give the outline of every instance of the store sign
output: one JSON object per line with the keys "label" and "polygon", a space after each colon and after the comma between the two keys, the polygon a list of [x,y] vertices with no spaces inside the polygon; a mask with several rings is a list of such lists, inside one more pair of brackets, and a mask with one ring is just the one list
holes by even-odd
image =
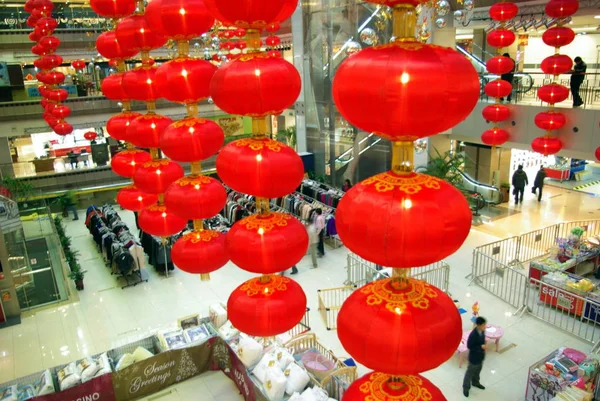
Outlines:
{"label": "store sign", "polygon": [[61,392],[32,398],[32,401],[116,401],[115,394],[113,387],[112,374],[106,374],[79,385]]}

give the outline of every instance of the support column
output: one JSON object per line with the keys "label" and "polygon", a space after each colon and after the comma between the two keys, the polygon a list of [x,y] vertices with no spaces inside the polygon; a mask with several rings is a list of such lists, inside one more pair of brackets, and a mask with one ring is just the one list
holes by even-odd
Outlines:
{"label": "support column", "polygon": [[[293,62],[300,75],[303,83],[304,81],[304,38],[302,8],[302,2],[299,2],[296,10],[291,18],[292,30]],[[296,120],[296,134],[297,152],[307,152],[307,142],[305,114],[305,102],[304,85],[302,85],[300,94],[295,104]]]}

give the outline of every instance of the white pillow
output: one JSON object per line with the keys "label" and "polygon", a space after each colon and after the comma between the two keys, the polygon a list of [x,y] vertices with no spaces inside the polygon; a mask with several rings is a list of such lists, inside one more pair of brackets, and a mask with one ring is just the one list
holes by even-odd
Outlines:
{"label": "white pillow", "polygon": [[220,302],[209,306],[209,319],[213,322],[214,326],[218,329],[227,321],[227,312]]}
{"label": "white pillow", "polygon": [[57,372],[59,384],[61,391],[68,389],[77,385],[81,383],[81,377],[77,373],[77,368],[74,362],[73,362]]}
{"label": "white pillow", "polygon": [[29,385],[24,385],[26,386],[19,386],[18,391],[19,391],[18,396],[18,400],[21,401],[25,401],[35,397],[35,391],[33,386]]}
{"label": "white pillow", "polygon": [[18,390],[17,385],[13,385],[0,390],[0,401],[18,401]]}
{"label": "white pillow", "polygon": [[76,366],[77,370],[77,375],[80,376],[82,382],[84,383],[92,379],[100,368],[97,362],[93,358],[89,357],[83,359],[78,362]]}
{"label": "white pillow", "polygon": [[55,392],[54,384],[49,370],[45,370],[38,381],[34,386],[37,396],[47,395]]}
{"label": "white pillow", "polygon": [[116,366],[116,371],[119,371],[128,367],[132,365],[136,362],[135,358],[132,354],[128,353],[126,353],[120,358]]}
{"label": "white pillow", "polygon": [[266,394],[270,401],[282,401],[284,396],[287,381],[285,376],[278,367],[272,367],[267,369],[265,380],[263,385]]}
{"label": "white pillow", "polygon": [[302,395],[298,393],[294,393],[289,399],[288,401],[303,401]]}
{"label": "white pillow", "polygon": [[310,378],[306,370],[301,367],[295,363],[291,363],[285,371],[284,373],[287,378],[286,388],[285,392],[290,395],[296,392],[300,392],[304,390],[310,381]]}
{"label": "white pillow", "polygon": [[301,397],[302,401],[318,401],[318,400],[312,390],[312,388],[307,388],[301,395]]}
{"label": "white pillow", "polygon": [[284,370],[287,368],[290,363],[294,362],[294,358],[286,349],[278,347],[275,348],[268,352],[275,356],[281,369]]}
{"label": "white pillow", "polygon": [[252,372],[257,379],[258,379],[260,383],[264,383],[265,381],[266,372],[269,367],[279,366],[275,356],[271,353],[267,353],[262,357],[260,361],[253,370]]}
{"label": "white pillow", "polygon": [[329,398],[327,392],[320,388],[315,387],[311,388],[308,388],[302,393],[303,401],[328,401]]}
{"label": "white pillow", "polygon": [[145,348],[138,346],[132,355],[134,359],[134,362],[139,362],[146,359],[150,358],[155,355],[154,354]]}
{"label": "white pillow", "polygon": [[237,336],[240,332],[233,326],[229,320],[228,320],[218,329],[219,333],[222,337],[224,339],[227,341],[231,340],[233,337]]}
{"label": "white pillow", "polygon": [[239,344],[238,355],[240,359],[246,367],[250,367],[254,365],[259,362],[262,356],[263,350],[262,346],[258,342],[253,339],[246,336],[240,338]]}
{"label": "white pillow", "polygon": [[107,353],[103,353],[98,357],[97,361],[96,361],[99,367],[99,368],[94,377],[98,377],[112,372],[112,369]]}

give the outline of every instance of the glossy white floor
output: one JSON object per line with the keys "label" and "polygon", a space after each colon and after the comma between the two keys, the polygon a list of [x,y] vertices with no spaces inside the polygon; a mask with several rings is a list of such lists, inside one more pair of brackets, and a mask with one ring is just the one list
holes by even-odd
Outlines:
{"label": "glossy white floor", "polygon": [[[88,272],[85,282],[86,287],[78,301],[26,314],[21,325],[0,330],[0,383],[18,377],[106,350],[145,336],[158,329],[172,325],[178,317],[196,313],[206,314],[208,305],[217,301],[225,301],[232,290],[251,275],[231,265],[213,274],[211,282],[202,282],[196,277],[177,271],[169,278],[159,277],[152,267],[146,270],[150,280],[145,284],[123,290],[106,268],[81,220],[67,223],[67,233],[73,237],[74,246],[81,251],[81,263]],[[529,366],[561,345],[567,345],[588,352],[591,346],[530,317],[519,318],[512,315],[514,309],[468,282],[464,277],[470,272],[472,247],[500,238],[525,232],[561,221],[600,218],[600,198],[546,185],[543,203],[538,203],[530,192],[524,205],[510,207],[521,212],[473,228],[468,239],[459,252],[447,259],[451,267],[450,293],[467,309],[477,300],[481,306],[481,314],[491,322],[503,326],[506,333],[500,344],[501,349],[513,343],[517,346],[503,353],[488,352],[481,381],[488,388],[484,391],[473,389],[470,399],[492,401],[515,401],[524,399],[526,379]],[[319,269],[309,270],[310,262],[306,257],[299,265],[300,273],[295,277],[305,290],[311,309],[311,325],[321,341],[341,356],[347,355],[341,346],[334,331],[327,331],[317,311],[317,289],[341,286],[345,279],[346,249],[327,250],[327,256],[319,261]],[[241,399],[231,381],[221,374],[213,371],[166,391],[160,401],[192,399],[202,401],[225,401]],[[458,357],[454,356],[451,360],[425,375],[441,388],[449,401],[464,399],[461,390],[464,368],[458,368]],[[469,313],[462,316],[464,329],[470,328]],[[122,215],[134,226],[132,213],[123,211]]]}

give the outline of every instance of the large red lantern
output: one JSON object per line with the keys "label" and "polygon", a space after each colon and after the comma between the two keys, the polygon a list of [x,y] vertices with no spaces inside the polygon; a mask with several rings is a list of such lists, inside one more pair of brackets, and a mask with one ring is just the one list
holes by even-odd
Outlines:
{"label": "large red lantern", "polygon": [[160,0],[159,14],[160,19],[156,18],[152,20],[151,27],[160,26],[159,31],[168,38],[180,41],[193,39],[210,30],[214,23],[214,19],[209,13],[204,3],[204,0]]}
{"label": "large red lantern", "polygon": [[117,38],[115,31],[107,31],[98,36],[96,40],[96,45],[98,52],[104,57],[110,59],[117,59],[117,60],[130,58],[135,56],[138,52],[138,50],[125,47],[121,45]]}
{"label": "large red lantern", "polygon": [[213,121],[200,118],[189,117],[172,124],[165,129],[160,141],[160,146],[165,155],[174,160],[182,162],[191,162],[204,160],[214,155],[222,146],[224,142],[224,133],[220,126]]}
{"label": "large red lantern", "polygon": [[579,0],[552,0],[547,3],[545,8],[546,14],[552,18],[565,18],[572,15],[576,13],[579,7]]}
{"label": "large red lantern", "polygon": [[59,135],[64,136],[70,134],[73,130],[73,126],[70,124],[63,121],[62,122],[58,122],[53,128],[54,132]]}
{"label": "large red lantern", "polygon": [[242,269],[255,273],[269,274],[281,272],[295,265],[303,258],[308,248],[308,235],[304,226],[293,216],[282,213],[270,213],[263,215],[252,215],[241,220],[235,224],[227,234],[227,245],[232,262]]}
{"label": "large red lantern", "polygon": [[53,36],[45,36],[40,39],[39,44],[44,48],[50,53],[54,52],[59,46],[61,42],[60,41],[57,37]]}
{"label": "large red lantern", "polygon": [[[346,247],[363,258],[383,266],[405,268],[423,266],[439,261],[454,253],[462,245],[470,231],[471,223],[471,212],[463,194],[445,181],[431,176],[416,173],[402,174],[387,172],[372,177],[356,185],[344,195],[338,206],[336,214],[336,225],[338,233]],[[453,205],[452,209],[445,207],[449,204]],[[364,218],[367,212],[369,218]]]}
{"label": "large red lantern", "polygon": [[58,25],[57,21],[53,18],[49,17],[45,17],[38,20],[36,24],[37,28],[39,28],[41,33],[45,34],[46,35],[50,34],[56,29]]}
{"label": "large red lantern", "polygon": [[488,105],[482,110],[482,114],[485,120],[493,122],[499,122],[507,120],[510,116],[510,110],[507,106],[496,104],[492,105]]}
{"label": "large red lantern", "polygon": [[557,54],[545,58],[541,64],[541,68],[544,73],[552,75],[558,75],[566,73],[571,70],[573,63],[570,57],[565,55]]}
{"label": "large red lantern", "polygon": [[85,69],[86,65],[86,62],[83,60],[74,60],[71,64],[71,65],[75,70],[79,71]]}
{"label": "large red lantern", "polygon": [[162,4],[162,0],[153,0],[147,4],[145,9],[144,16],[147,22],[153,29],[156,33],[162,36],[167,37],[167,33],[164,28],[162,21],[161,12]]}
{"label": "large red lantern", "polygon": [[152,235],[164,237],[175,235],[184,229],[187,224],[187,220],[179,217],[167,210],[167,209],[164,205],[154,204],[144,209],[139,213],[138,222],[140,229],[144,232]]}
{"label": "large red lantern", "polygon": [[295,191],[301,183],[304,175],[304,166],[296,151],[283,143],[266,138],[246,138],[229,143],[223,148],[217,157],[216,164],[219,176],[224,183],[236,191],[265,198],[278,198]]}
{"label": "large red lantern", "polygon": [[46,55],[34,61],[34,66],[41,70],[50,70],[59,67],[63,63],[63,59],[60,55],[54,54]]}
{"label": "large red lantern", "polygon": [[46,112],[47,113],[43,113],[43,119],[47,122],[50,127],[54,127],[55,125],[59,123],[60,120],[56,117],[54,116],[50,113]]}
{"label": "large red lantern", "polygon": [[225,265],[229,260],[225,242],[225,235],[216,231],[208,230],[202,230],[189,233],[180,238],[173,246],[171,252],[173,263],[180,269],[188,273],[201,275],[208,274],[219,269]]}
{"label": "large red lantern", "polygon": [[111,158],[111,168],[117,175],[129,178],[133,177],[138,168],[152,160],[151,155],[147,152],[135,149],[128,149],[130,150],[121,151]]}
{"label": "large red lantern", "polygon": [[490,32],[487,36],[487,43],[491,46],[499,48],[510,46],[514,43],[516,36],[513,32],[507,29],[499,28],[501,29],[496,29]]}
{"label": "large red lantern", "polygon": [[298,324],[306,312],[306,297],[300,285],[288,278],[277,275],[250,279],[235,289],[231,294],[228,300],[227,307],[228,317],[233,325],[242,332],[252,336],[265,337],[270,337],[287,332]]}
{"label": "large red lantern", "polygon": [[126,72],[122,80],[124,89],[130,99],[147,102],[154,101],[162,97],[161,93],[155,80],[155,76],[157,68],[150,66],[142,66]]}
{"label": "large red lantern", "polygon": [[258,117],[280,114],[286,109],[294,104],[300,94],[301,82],[299,74],[293,65],[281,58],[270,56],[264,53],[253,53],[244,55],[237,59],[224,65],[215,73],[211,82],[210,91],[214,103],[221,109],[230,114]]}
{"label": "large red lantern", "polygon": [[36,55],[41,56],[47,55],[48,53],[47,49],[38,44],[36,44],[31,48],[31,52]]}
{"label": "large red lantern", "polygon": [[124,209],[138,212],[150,206],[158,201],[158,197],[153,194],[148,194],[141,191],[135,187],[136,186],[131,185],[120,190],[117,195],[116,200],[119,205]]}
{"label": "large red lantern", "polygon": [[178,58],[161,65],[156,72],[155,78],[162,96],[172,102],[191,104],[200,102],[210,96],[210,81],[218,68],[208,61],[185,58]]}
{"label": "large red lantern", "polygon": [[34,9],[36,9],[42,12],[43,14],[48,15],[52,12],[54,8],[54,3],[50,0],[34,0],[33,5]]}
{"label": "large red lantern", "polygon": [[116,115],[112,117],[107,121],[106,128],[109,135],[116,140],[127,140],[127,130],[133,120],[142,115],[139,113],[129,111],[125,111]]}
{"label": "large red lantern", "polygon": [[159,159],[146,162],[135,172],[134,181],[136,187],[145,192],[153,194],[161,194],[165,193],[170,184],[184,176],[184,170],[180,165],[172,161],[164,159]]}
{"label": "large red lantern", "polygon": [[64,73],[57,71],[51,71],[49,72],[43,72],[36,74],[36,78],[41,82],[47,85],[58,85],[63,83],[66,77]]}
{"label": "large red lantern", "polygon": [[507,21],[513,19],[517,15],[518,11],[518,6],[511,2],[501,2],[494,4],[490,7],[489,12],[491,18],[496,21]]}
{"label": "large red lantern", "polygon": [[31,13],[34,9],[34,0],[27,0],[24,5],[24,9],[27,13]]}
{"label": "large red lantern", "polygon": [[[413,42],[397,41],[389,44],[367,48],[348,58],[341,64],[335,75],[333,86],[333,98],[340,112],[349,122],[363,130],[394,141],[411,141],[442,132],[454,126],[466,118],[474,108],[479,98],[480,88],[477,72],[466,58],[452,49]],[[369,84],[365,85],[365,77],[369,77]],[[438,110],[431,114],[429,110]]]}
{"label": "large red lantern", "polygon": [[96,139],[97,137],[97,133],[93,131],[89,131],[85,133],[84,134],[84,139],[89,140],[87,141],[92,141]]}
{"label": "large red lantern", "polygon": [[552,83],[543,86],[539,88],[537,93],[539,98],[543,101],[552,104],[559,103],[565,100],[569,97],[569,89],[563,85]]}
{"label": "large red lantern", "polygon": [[498,98],[507,97],[511,93],[512,89],[512,85],[508,82],[500,79],[495,80],[487,83],[484,88],[484,92],[489,96],[494,98]]}
{"label": "large red lantern", "polygon": [[501,75],[508,73],[514,70],[515,66],[514,62],[511,58],[503,56],[497,56],[490,59],[486,62],[486,67],[489,73]]}
{"label": "large red lantern", "polygon": [[207,176],[197,176],[193,175],[184,177],[174,182],[167,190],[165,194],[165,205],[174,213],[188,220],[197,220],[206,219],[214,216],[220,212],[224,207],[227,200],[227,194],[222,184],[218,181]]}
{"label": "large red lantern", "polygon": [[118,19],[128,16],[134,13],[136,8],[136,4],[135,0],[90,0],[90,7],[99,15],[107,18]]}
{"label": "large red lantern", "polygon": [[537,127],[544,130],[557,130],[563,127],[566,123],[566,119],[565,115],[559,112],[553,111],[547,111],[536,114],[534,121]]}
{"label": "large red lantern", "polygon": [[291,17],[297,6],[299,0],[258,0],[254,1],[242,0],[204,0],[209,12],[226,26],[235,26],[239,28],[262,30],[273,24],[280,23]]}
{"label": "large red lantern", "polygon": [[509,134],[506,130],[496,127],[491,129],[484,131],[481,138],[483,143],[492,146],[500,146],[507,142],[509,138]]}
{"label": "large red lantern", "polygon": [[557,138],[545,136],[536,138],[532,141],[531,148],[536,152],[546,156],[550,155],[554,155],[562,150],[562,142]]}
{"label": "large red lantern", "polygon": [[565,27],[553,27],[543,32],[542,38],[545,44],[552,47],[560,47],[565,46],[573,42],[575,37],[575,33],[572,29]]}
{"label": "large red lantern", "polygon": [[35,30],[30,33],[29,32],[28,38],[33,42],[38,42],[42,37],[41,33],[39,31]]}
{"label": "large red lantern", "polygon": [[137,147],[144,148],[156,148],[160,147],[160,139],[164,131],[173,121],[171,118],[161,115],[153,113],[149,113],[140,116],[133,120],[127,129],[127,140]]}
{"label": "large red lantern", "polygon": [[56,102],[64,102],[68,97],[68,93],[66,90],[62,89],[53,89],[45,92],[44,97],[45,97],[49,100]]}
{"label": "large red lantern", "polygon": [[427,371],[435,368],[450,358],[456,351],[462,336],[462,323],[458,310],[450,297],[436,287],[423,281],[407,278],[399,279],[390,278],[376,281],[358,289],[344,302],[339,312],[337,322],[338,336],[344,348],[358,362],[370,369],[384,372],[395,375],[403,375]]}
{"label": "large red lantern", "polygon": [[147,22],[143,15],[135,15],[125,18],[118,23],[116,29],[116,37],[121,46],[130,50],[145,51],[149,51],[153,49],[162,47],[166,43],[167,39],[164,37],[157,34]]}
{"label": "large red lantern", "polygon": [[342,401],[414,401],[446,401],[445,397],[437,387],[424,377],[420,375],[400,376],[394,376],[378,372],[370,372],[352,383],[350,387],[345,391],[343,396]]}
{"label": "large red lantern", "polygon": [[111,100],[118,101],[128,101],[129,99],[124,89],[122,82],[125,73],[118,73],[109,76],[103,79],[101,83],[101,90],[105,97]]}
{"label": "large red lantern", "polygon": [[62,105],[54,105],[50,111],[52,114],[54,116],[61,119],[64,119],[70,116],[71,112],[71,110],[68,106]]}

